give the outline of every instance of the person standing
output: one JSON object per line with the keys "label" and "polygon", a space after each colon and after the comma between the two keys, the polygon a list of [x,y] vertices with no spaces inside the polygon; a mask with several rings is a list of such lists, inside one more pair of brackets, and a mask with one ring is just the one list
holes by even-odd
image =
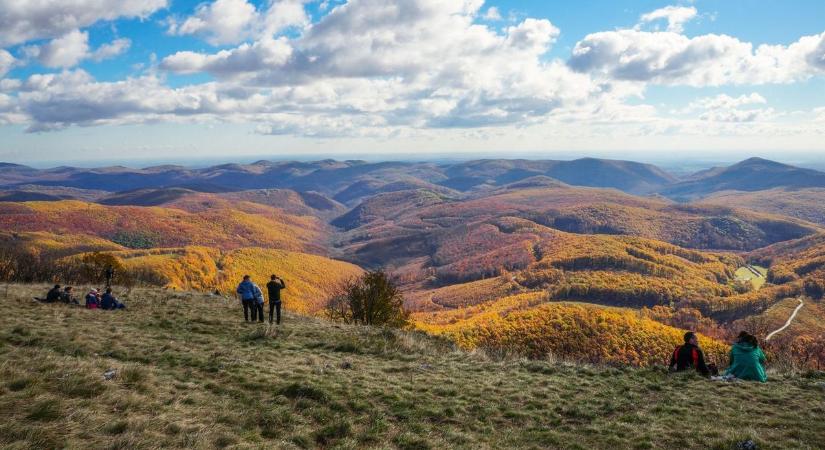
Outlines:
{"label": "person standing", "polygon": [[255,300],[255,285],[253,284],[249,275],[243,275],[243,281],[237,286],[236,292],[240,298],[244,313],[245,322],[249,322],[250,308],[252,311],[252,320],[255,321],[257,311],[254,306]]}
{"label": "person standing", "polygon": [[104,275],[105,275],[106,285],[107,288],[111,287],[114,275],[115,275],[115,271],[113,266],[109,265],[106,269]]}
{"label": "person standing", "polygon": [[273,313],[276,313],[276,323],[280,325],[281,317],[281,290],[286,288],[285,286],[285,282],[274,274],[273,274],[270,281],[266,286],[268,290],[269,304],[269,322],[273,323]]}
{"label": "person standing", "polygon": [[264,323],[264,315],[263,310],[264,298],[263,293],[259,286],[253,283],[254,292],[255,296],[253,305],[252,318],[253,323],[258,317],[259,322]]}

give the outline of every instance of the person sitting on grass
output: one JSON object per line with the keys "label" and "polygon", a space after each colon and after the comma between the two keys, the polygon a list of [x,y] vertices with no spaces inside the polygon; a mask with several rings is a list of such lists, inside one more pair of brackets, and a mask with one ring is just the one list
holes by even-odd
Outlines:
{"label": "person sitting on grass", "polygon": [[100,300],[99,296],[100,296],[98,289],[92,288],[89,293],[85,297],[85,307],[88,309],[97,309],[100,305]]}
{"label": "person sitting on grass", "polygon": [[125,305],[119,301],[112,293],[112,288],[107,288],[105,293],[102,297],[101,304],[102,309],[107,310],[125,309]]}
{"label": "person sitting on grass", "polygon": [[74,297],[73,290],[73,286],[66,286],[60,296],[60,301],[67,304],[74,305],[79,305],[78,300]]}
{"label": "person sitting on grass", "polygon": [[34,298],[37,300],[46,303],[53,303],[58,301],[60,297],[61,287],[58,283],[53,288],[48,291],[46,297],[42,299],[40,298]]}
{"label": "person sitting on grass", "polygon": [[767,378],[766,372],[764,366],[766,362],[766,358],[763,352],[759,347],[758,341],[756,337],[742,330],[730,351],[730,365],[726,372],[726,377],[731,377],[737,379],[753,381],[766,382]]}
{"label": "person sitting on grass", "polygon": [[707,377],[710,376],[710,371],[705,362],[704,355],[698,344],[698,338],[694,332],[687,332],[684,336],[684,345],[678,346],[672,354],[669,366],[670,371],[676,371],[695,370],[703,376]]}

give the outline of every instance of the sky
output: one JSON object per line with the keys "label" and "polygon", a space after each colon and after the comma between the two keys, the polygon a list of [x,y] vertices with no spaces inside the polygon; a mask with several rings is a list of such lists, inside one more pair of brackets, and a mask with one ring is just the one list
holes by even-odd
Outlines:
{"label": "sky", "polygon": [[411,0],[0,0],[0,161],[38,165],[51,162],[174,161],[268,157],[374,155],[417,158],[453,156],[535,157],[581,155],[662,161],[672,159],[736,160],[754,155],[782,160],[825,160],[825,2],[818,0],[703,0],[687,1],[619,0],[539,1]]}

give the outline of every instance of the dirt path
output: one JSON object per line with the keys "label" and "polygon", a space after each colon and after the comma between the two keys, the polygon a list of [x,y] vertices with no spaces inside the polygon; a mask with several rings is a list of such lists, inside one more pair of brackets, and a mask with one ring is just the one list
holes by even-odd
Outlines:
{"label": "dirt path", "polygon": [[789,327],[799,311],[804,305],[802,298],[798,298],[799,304],[795,309],[785,324],[780,328],[768,334],[765,340],[767,341],[771,339],[774,335],[780,332]]}

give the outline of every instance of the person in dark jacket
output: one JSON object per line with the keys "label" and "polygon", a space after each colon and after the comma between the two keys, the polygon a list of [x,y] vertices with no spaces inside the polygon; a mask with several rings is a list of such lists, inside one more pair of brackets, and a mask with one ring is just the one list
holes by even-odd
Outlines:
{"label": "person in dark jacket", "polygon": [[107,288],[105,292],[102,297],[101,304],[101,308],[105,310],[109,310],[124,309],[125,305],[119,301],[112,293],[112,288]]}
{"label": "person in dark jacket", "polygon": [[710,370],[705,362],[704,355],[698,344],[698,339],[694,332],[687,332],[684,336],[684,345],[678,346],[672,354],[669,366],[669,371],[674,371],[695,370],[703,376],[710,376]]}
{"label": "person in dark jacket", "polygon": [[252,311],[252,320],[256,321],[257,309],[255,305],[255,291],[254,286],[249,275],[244,275],[243,280],[237,287],[236,292],[240,298],[244,313],[245,322],[249,322],[249,318],[250,308]]}
{"label": "person in dark jacket", "polygon": [[273,274],[270,281],[266,286],[268,291],[269,303],[269,322],[273,324],[273,313],[276,313],[276,323],[280,325],[281,317],[281,307],[282,303],[281,298],[281,290],[286,288],[285,282],[274,274]]}
{"label": "person in dark jacket", "polygon": [[61,293],[61,286],[58,284],[53,286],[53,288],[49,290],[45,299],[44,302],[49,303],[53,303],[59,301]]}
{"label": "person in dark jacket", "polygon": [[105,270],[104,274],[106,283],[106,288],[111,287],[112,283],[115,273],[114,266],[113,268],[110,264]]}

